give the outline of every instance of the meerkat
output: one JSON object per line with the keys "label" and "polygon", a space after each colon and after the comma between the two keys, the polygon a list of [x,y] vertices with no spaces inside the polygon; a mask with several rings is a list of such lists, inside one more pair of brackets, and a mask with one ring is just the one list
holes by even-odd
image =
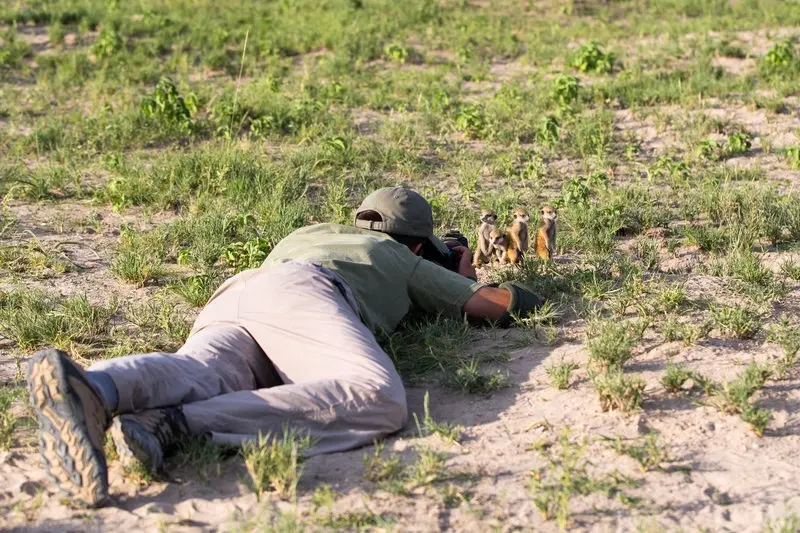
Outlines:
{"label": "meerkat", "polygon": [[509,239],[507,235],[496,228],[493,228],[490,232],[490,240],[496,256],[501,265],[506,263],[508,259],[508,251]]}
{"label": "meerkat", "polygon": [[524,208],[517,208],[514,213],[514,221],[507,231],[510,242],[514,246],[510,246],[508,251],[509,259],[513,263],[518,264],[524,259],[524,255],[527,251],[529,247],[529,214]]}
{"label": "meerkat", "polygon": [[558,215],[557,210],[553,207],[548,205],[541,208],[541,219],[539,227],[537,231],[536,240],[536,252],[539,257],[544,260],[550,260],[555,253],[556,245],[556,240],[557,226],[556,222]]}
{"label": "meerkat", "polygon": [[493,229],[495,229],[496,215],[493,211],[484,209],[481,213],[480,224],[477,229],[478,237],[478,245],[474,253],[473,260],[473,264],[476,268],[481,265],[483,260],[490,261],[494,251],[490,234]]}

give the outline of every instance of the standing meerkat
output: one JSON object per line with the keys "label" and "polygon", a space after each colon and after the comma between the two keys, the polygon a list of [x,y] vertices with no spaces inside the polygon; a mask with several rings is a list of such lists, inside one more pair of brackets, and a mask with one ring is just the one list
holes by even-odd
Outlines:
{"label": "standing meerkat", "polygon": [[473,256],[473,266],[479,267],[485,259],[489,263],[494,252],[492,241],[490,234],[493,229],[496,229],[495,224],[497,216],[492,210],[485,209],[481,211],[480,224],[477,229],[478,239],[478,244]]}
{"label": "standing meerkat", "polygon": [[529,214],[524,208],[519,208],[514,211],[514,221],[508,230],[508,234],[513,247],[509,247],[509,259],[515,264],[519,263],[524,259],[524,255],[527,251],[529,247]]}
{"label": "standing meerkat", "polygon": [[553,207],[548,205],[541,208],[541,220],[537,231],[536,240],[536,252],[539,257],[544,260],[550,260],[555,253],[556,247],[556,240],[557,226],[556,222],[558,215],[557,210]]}

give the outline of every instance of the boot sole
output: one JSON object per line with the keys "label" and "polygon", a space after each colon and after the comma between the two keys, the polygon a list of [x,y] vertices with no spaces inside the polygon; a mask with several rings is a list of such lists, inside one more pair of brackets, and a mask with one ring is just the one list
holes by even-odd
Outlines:
{"label": "boot sole", "polygon": [[87,506],[96,508],[108,499],[108,481],[107,466],[103,449],[105,432],[108,422],[108,416],[100,400],[86,378],[63,351],[52,349],[37,353],[31,360],[28,367],[28,382],[32,403],[39,422],[40,455],[47,474],[60,490]]}

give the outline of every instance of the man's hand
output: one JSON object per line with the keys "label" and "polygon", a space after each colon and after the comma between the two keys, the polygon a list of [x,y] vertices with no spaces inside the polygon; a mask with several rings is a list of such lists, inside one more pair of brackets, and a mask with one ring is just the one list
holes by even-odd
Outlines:
{"label": "man's hand", "polygon": [[459,268],[458,273],[463,276],[477,281],[477,274],[475,269],[471,262],[472,254],[469,248],[462,246],[456,246],[451,249],[460,254]]}
{"label": "man's hand", "polygon": [[533,310],[541,307],[542,301],[520,282],[504,282],[498,288],[488,286],[480,288],[464,305],[463,311],[470,317],[486,319],[490,321],[494,321],[501,327],[510,327],[514,322],[514,316],[526,316]]}

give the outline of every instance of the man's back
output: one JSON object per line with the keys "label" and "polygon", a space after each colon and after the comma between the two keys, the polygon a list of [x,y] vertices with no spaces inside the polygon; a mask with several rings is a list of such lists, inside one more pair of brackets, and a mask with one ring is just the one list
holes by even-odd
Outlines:
{"label": "man's back", "polygon": [[312,263],[329,268],[341,277],[354,293],[364,322],[373,331],[380,329],[391,333],[414,304],[427,311],[437,311],[452,316],[460,315],[463,304],[477,289],[477,285],[470,280],[424,260],[386,234],[337,224],[319,224],[300,228],[282,240],[265,260],[264,265],[290,261]]}

